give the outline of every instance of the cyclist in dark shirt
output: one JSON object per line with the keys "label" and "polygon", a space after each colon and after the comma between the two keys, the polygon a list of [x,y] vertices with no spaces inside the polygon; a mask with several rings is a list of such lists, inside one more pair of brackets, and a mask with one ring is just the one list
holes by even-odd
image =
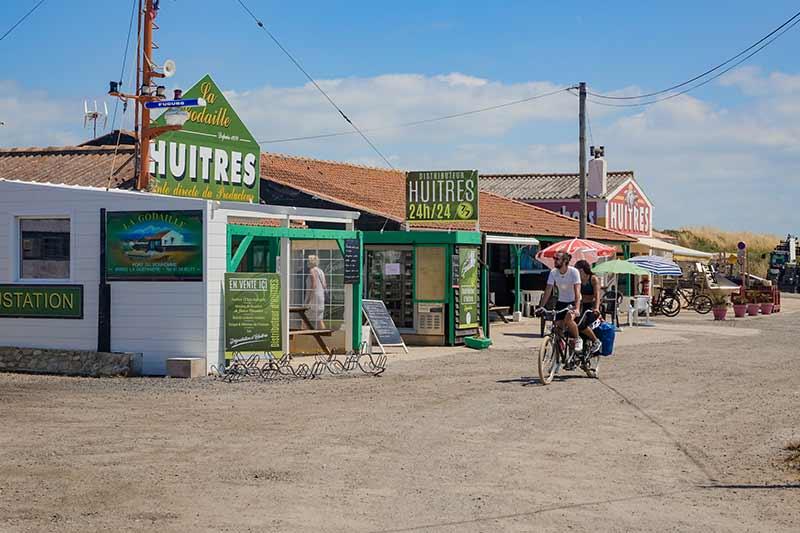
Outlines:
{"label": "cyclist in dark shirt", "polygon": [[597,275],[594,275],[588,262],[584,260],[580,260],[575,264],[575,268],[579,271],[581,283],[580,289],[581,295],[580,318],[578,325],[581,334],[588,338],[591,343],[590,353],[595,353],[600,350],[602,344],[591,329],[591,325],[597,320],[600,315],[601,292],[600,281]]}

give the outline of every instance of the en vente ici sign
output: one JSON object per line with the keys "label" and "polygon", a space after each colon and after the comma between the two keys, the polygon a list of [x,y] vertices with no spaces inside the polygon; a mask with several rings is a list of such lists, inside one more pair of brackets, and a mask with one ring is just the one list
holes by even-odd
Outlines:
{"label": "en vente ici sign", "polygon": [[27,285],[5,284],[0,286],[0,318],[42,318],[83,319],[83,285]]}

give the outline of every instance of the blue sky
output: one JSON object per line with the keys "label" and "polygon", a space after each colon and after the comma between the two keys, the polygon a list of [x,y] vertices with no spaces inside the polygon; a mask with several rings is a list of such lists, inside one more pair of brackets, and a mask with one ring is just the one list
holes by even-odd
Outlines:
{"label": "blue sky", "polygon": [[[587,80],[594,91],[650,91],[686,79],[742,49],[797,11],[797,2],[773,0],[769,2],[573,2],[280,2],[247,0],[248,4],[362,128],[379,127],[497,104]],[[610,169],[633,169],[654,203],[656,227],[709,224],[726,228],[784,233],[800,231],[800,218],[793,199],[800,197],[800,81],[800,25],[738,70],[689,95],[644,109],[614,110],[589,104],[593,142],[606,145]],[[108,80],[119,77],[131,5],[127,0],[70,2],[49,0],[0,45],[0,121],[0,146],[69,144],[90,136],[81,124],[83,99],[103,101]],[[233,0],[161,0],[156,59],[174,58],[179,72],[168,84],[186,88],[209,71],[259,140],[346,130],[345,124]],[[475,116],[418,127],[374,132],[374,140],[397,168],[477,168],[483,172],[574,171],[577,167],[577,99],[567,94]],[[375,165],[382,161],[357,136],[263,146],[264,150]],[[35,3],[31,0],[15,0],[0,7],[0,31],[4,31]],[[133,115],[128,112],[121,122],[128,127]]]}

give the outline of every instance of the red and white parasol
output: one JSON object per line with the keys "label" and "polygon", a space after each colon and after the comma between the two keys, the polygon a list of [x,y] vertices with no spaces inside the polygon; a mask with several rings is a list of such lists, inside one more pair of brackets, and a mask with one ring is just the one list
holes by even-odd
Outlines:
{"label": "red and white parasol", "polygon": [[537,260],[552,268],[554,267],[554,257],[557,253],[568,252],[572,257],[570,264],[572,267],[578,260],[585,260],[591,264],[596,263],[600,258],[615,257],[617,252],[615,248],[590,240],[574,238],[570,240],[561,241],[550,246],[538,252],[536,256]]}

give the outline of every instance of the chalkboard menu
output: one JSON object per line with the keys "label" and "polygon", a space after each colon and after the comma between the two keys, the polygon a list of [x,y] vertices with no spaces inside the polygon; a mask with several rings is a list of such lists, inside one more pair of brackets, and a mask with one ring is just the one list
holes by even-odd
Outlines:
{"label": "chalkboard menu", "polygon": [[344,239],[344,284],[355,284],[360,281],[361,273],[361,264],[360,243],[358,239]]}
{"label": "chalkboard menu", "polygon": [[368,320],[369,324],[379,343],[385,346],[400,345],[404,344],[399,332],[388,311],[383,301],[363,299],[362,302],[362,309]]}
{"label": "chalkboard menu", "polygon": [[459,254],[457,253],[451,256],[451,286],[454,288],[458,288],[460,284],[460,271]]}

